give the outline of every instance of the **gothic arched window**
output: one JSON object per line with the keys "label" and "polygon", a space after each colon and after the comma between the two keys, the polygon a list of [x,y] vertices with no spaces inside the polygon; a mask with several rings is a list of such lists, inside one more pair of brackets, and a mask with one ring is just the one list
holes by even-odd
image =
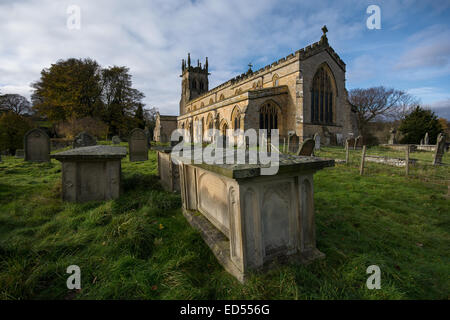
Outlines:
{"label": "gothic arched window", "polygon": [[232,113],[232,117],[231,117],[233,129],[236,130],[240,129],[241,115],[238,107],[236,106],[233,111]]}
{"label": "gothic arched window", "polygon": [[279,76],[276,74],[275,73],[272,79],[273,84],[274,88],[275,86],[279,86]]}
{"label": "gothic arched window", "polygon": [[191,85],[192,89],[196,89],[196,80],[194,79],[193,78],[192,83]]}
{"label": "gothic arched window", "polygon": [[260,109],[260,129],[264,129],[268,130],[268,134],[270,134],[270,130],[273,129],[278,129],[278,116],[277,107],[272,103],[268,102],[264,104],[263,104]]}
{"label": "gothic arched window", "polygon": [[313,79],[313,83],[311,91],[311,122],[316,123],[333,123],[334,96],[331,75],[322,65],[316,73]]}

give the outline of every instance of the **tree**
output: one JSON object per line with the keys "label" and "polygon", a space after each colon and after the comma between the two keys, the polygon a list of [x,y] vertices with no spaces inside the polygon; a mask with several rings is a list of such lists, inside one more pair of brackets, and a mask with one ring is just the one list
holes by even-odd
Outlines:
{"label": "tree", "polygon": [[18,94],[3,94],[5,95],[0,95],[0,110],[5,111],[10,111],[18,115],[25,114],[29,114],[31,111],[31,106],[29,101],[24,97]]}
{"label": "tree", "polygon": [[63,121],[72,118],[94,117],[99,114],[101,99],[100,77],[101,69],[99,65],[95,60],[89,59],[76,59],[73,58],[65,60],[59,60],[48,69],[41,70],[41,79],[31,85],[35,90],[32,96],[32,101],[35,109],[51,121]]}
{"label": "tree", "polygon": [[143,98],[145,97],[143,93],[136,89],[132,88],[131,76],[127,67],[122,67],[114,66],[103,70],[101,76],[102,99],[103,103],[102,108],[102,120],[109,125],[110,129],[109,135],[121,134],[125,134],[134,127],[133,121],[137,108],[144,105],[142,102]]}
{"label": "tree", "polygon": [[23,148],[23,138],[26,132],[32,128],[32,124],[30,120],[12,111],[8,111],[0,116],[0,150],[9,150],[10,154],[14,154],[16,149],[20,149]]}
{"label": "tree", "polygon": [[99,119],[108,125],[108,136],[119,134],[126,135],[128,131],[136,126],[135,117],[138,106],[144,107],[142,100],[145,94],[132,87],[131,75],[128,68],[115,66],[103,69],[94,59],[76,59],[72,58],[67,60],[60,60],[49,68],[42,70],[40,80],[32,84],[34,91],[32,98],[35,109],[54,123],[72,121],[87,118]]}
{"label": "tree", "polygon": [[158,109],[154,107],[153,108],[147,109],[144,110],[144,114],[145,124],[151,137],[153,138],[153,132],[156,125],[156,116],[158,112]]}
{"label": "tree", "polygon": [[418,144],[428,131],[430,141],[430,145],[436,143],[436,139],[438,135],[442,130],[442,129],[437,117],[434,112],[428,109],[424,109],[419,106],[417,106],[413,111],[402,120],[398,130],[405,136],[401,139],[401,143],[410,144]]}
{"label": "tree", "polygon": [[364,130],[368,122],[378,120],[397,119],[403,117],[408,113],[410,108],[413,103],[416,103],[416,99],[403,91],[380,86],[364,89],[359,88],[350,90],[349,95],[349,102],[355,107],[358,119],[358,126],[359,132],[364,133]]}
{"label": "tree", "polygon": [[145,121],[144,117],[143,104],[138,104],[138,106],[136,110],[134,118],[135,118],[136,124],[137,127],[143,129],[145,128]]}

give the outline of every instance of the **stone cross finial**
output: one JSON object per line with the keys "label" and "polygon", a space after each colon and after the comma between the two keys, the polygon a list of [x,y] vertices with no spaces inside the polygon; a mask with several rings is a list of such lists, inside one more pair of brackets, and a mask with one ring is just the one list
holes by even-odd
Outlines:
{"label": "stone cross finial", "polygon": [[328,31],[327,27],[325,26],[327,25],[324,25],[321,30],[323,31],[323,35],[326,36],[326,34]]}
{"label": "stone cross finial", "polygon": [[247,65],[249,66],[249,69],[250,71],[253,66],[251,62]]}

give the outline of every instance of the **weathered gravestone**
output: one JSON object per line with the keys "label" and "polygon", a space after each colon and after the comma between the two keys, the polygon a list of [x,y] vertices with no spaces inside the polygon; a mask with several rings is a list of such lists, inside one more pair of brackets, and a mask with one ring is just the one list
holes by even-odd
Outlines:
{"label": "weathered gravestone", "polygon": [[427,131],[424,137],[424,143],[425,145],[429,145],[429,135]]}
{"label": "weathered gravestone", "polygon": [[313,139],[315,143],[315,150],[320,150],[320,135],[317,133],[315,133]]}
{"label": "weathered gravestone", "polygon": [[393,127],[390,131],[390,135],[389,139],[388,144],[396,144],[396,139],[395,137],[396,133],[396,129],[394,128]]}
{"label": "weathered gravestone", "polygon": [[117,145],[121,143],[121,141],[120,137],[116,135],[117,136],[113,136],[112,139],[112,143],[115,145]]}
{"label": "weathered gravestone", "polygon": [[73,148],[77,148],[84,147],[93,146],[97,145],[97,143],[96,139],[86,132],[80,132],[75,138],[73,142]]}
{"label": "weathered gravestone", "polygon": [[336,135],[336,139],[337,145],[341,146],[343,143],[343,135],[341,133],[337,133]]}
{"label": "weathered gravestone", "polygon": [[355,141],[354,148],[354,149],[358,149],[362,148],[363,144],[363,138],[361,135],[357,137]]}
{"label": "weathered gravestone", "polygon": [[438,165],[442,164],[442,158],[444,154],[445,150],[445,134],[441,133],[440,133],[437,138],[437,141],[435,153],[433,161],[433,165]]}
{"label": "weathered gravestone", "polygon": [[[314,209],[314,193],[313,176],[316,171],[326,167],[334,166],[334,160],[329,160],[280,154],[277,173],[273,175],[265,175],[263,169],[267,165],[257,164],[226,164],[224,160],[218,165],[202,163],[202,159],[184,160],[175,155],[173,157],[181,160],[179,163],[183,214],[192,226],[199,230],[201,235],[222,266],[240,281],[244,282],[249,271],[263,267],[279,257],[293,257],[296,262],[307,263],[326,256],[316,248],[316,239]],[[225,157],[236,158],[236,150],[227,150]]]}
{"label": "weathered gravestone", "polygon": [[138,161],[144,161],[148,160],[148,145],[147,136],[143,130],[139,128],[136,128],[131,131],[129,141],[129,157],[131,162]]}
{"label": "weathered gravestone", "polygon": [[77,202],[110,200],[119,197],[121,190],[121,159],[125,157],[127,152],[126,147],[120,147],[101,145],[96,146],[82,147],[58,153],[52,155],[52,158],[62,162],[62,196],[64,201]]}
{"label": "weathered gravestone", "polygon": [[288,152],[290,152],[295,153],[298,149],[300,141],[300,137],[294,133],[292,135],[287,138],[289,139],[288,146]]}
{"label": "weathered gravestone", "polygon": [[46,132],[39,128],[35,128],[27,132],[24,137],[24,152],[25,156],[24,157],[25,161],[38,162],[50,162],[50,140]]}
{"label": "weathered gravestone", "polygon": [[355,144],[355,139],[354,137],[350,137],[346,139],[347,144],[349,148],[349,149],[354,148]]}
{"label": "weathered gravestone", "polygon": [[24,149],[16,149],[15,156],[17,158],[22,158],[23,160],[24,156]]}
{"label": "weathered gravestone", "polygon": [[300,146],[296,154],[298,156],[312,156],[314,150],[315,144],[314,140],[310,138],[306,138]]}

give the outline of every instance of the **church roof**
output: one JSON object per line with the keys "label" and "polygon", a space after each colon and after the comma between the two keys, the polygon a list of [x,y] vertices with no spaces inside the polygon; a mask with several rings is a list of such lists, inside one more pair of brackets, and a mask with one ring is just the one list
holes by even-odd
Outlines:
{"label": "church roof", "polygon": [[249,70],[213,88],[190,101],[187,103],[190,105],[194,102],[200,100],[211,93],[229,85],[234,85],[240,82],[254,77],[261,73],[271,69],[276,66],[280,64],[295,58],[296,56],[300,61],[304,60],[323,51],[327,51],[334,60],[339,67],[345,72],[346,68],[346,64],[344,62],[329,44],[326,34],[327,30],[326,26],[322,27],[323,34],[320,40],[314,43],[296,51],[297,52],[291,54],[263,67],[256,71]]}
{"label": "church roof", "polygon": [[254,72],[250,70],[229,80],[210,90],[208,92],[220,87],[224,86],[229,83],[234,84],[248,78],[252,77],[281,63],[289,60],[297,56],[302,60],[304,60],[323,51],[327,51],[330,55],[335,61],[339,67],[345,71],[346,65],[344,62],[329,44],[326,35],[327,30],[325,25],[322,29],[324,31],[322,36],[320,40],[314,43],[296,51],[295,53],[292,53],[285,57],[265,66]]}

